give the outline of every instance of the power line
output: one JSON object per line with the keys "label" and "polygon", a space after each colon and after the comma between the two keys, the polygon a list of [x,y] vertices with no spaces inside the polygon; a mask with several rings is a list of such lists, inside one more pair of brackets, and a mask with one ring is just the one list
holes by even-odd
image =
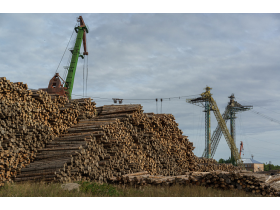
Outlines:
{"label": "power line", "polygon": [[280,121],[265,115],[259,112],[253,110],[249,110],[252,112],[266,119],[276,123],[280,124]]}
{"label": "power line", "polygon": [[[263,107],[262,106],[254,105],[255,106],[262,108],[275,113],[280,114],[279,112],[276,112]],[[243,101],[250,103],[250,102],[247,101],[239,98],[237,99]],[[236,98],[237,98],[237,97],[236,96]]]}
{"label": "power line", "polygon": [[[270,117],[264,114],[259,112],[260,111],[256,111],[251,109],[250,111],[256,114],[257,114],[262,117],[273,122],[280,124],[280,121]],[[270,110],[260,106],[254,105],[255,106],[262,108],[275,113],[280,114],[280,113]],[[238,100],[244,101],[248,102],[248,101],[238,98]]]}
{"label": "power line", "polygon": [[[173,97],[165,98],[161,98],[162,100],[167,99],[169,100],[170,99],[178,98],[179,99],[187,97],[196,96],[201,94],[197,94],[195,95],[183,96]],[[144,98],[140,99],[135,98],[137,99],[125,99],[125,98],[122,100],[154,100],[158,98],[156,98],[150,99],[152,98],[148,99],[142,99]],[[87,95],[84,97],[99,98],[101,97],[97,97],[87,96]],[[76,94],[76,96],[84,96],[82,95],[78,95]],[[111,101],[111,98],[103,98],[106,99],[110,99]],[[71,94],[74,95],[75,95],[75,94]]]}
{"label": "power line", "polygon": [[[246,143],[247,147],[244,148],[244,152],[248,151],[249,149],[249,153],[252,154],[254,153],[255,154],[262,154],[257,156],[259,156],[271,159],[279,159],[279,157],[277,158],[272,158],[276,156],[271,156],[266,153],[259,153],[254,151],[253,153],[251,151],[249,146],[249,142],[247,142],[248,140],[247,138],[249,138],[255,140],[265,142],[272,144],[274,144],[276,143],[268,142],[263,140],[255,139],[257,138],[248,137],[249,136],[245,134],[242,128],[241,121],[241,115],[239,118],[240,128],[241,132],[242,130],[243,136],[246,136],[246,138],[245,138],[243,138],[245,143]],[[253,147],[257,148],[261,148],[259,147],[253,146]],[[277,146],[278,145],[280,144],[276,144]],[[266,156],[261,156],[264,155]],[[274,149],[273,151],[275,151]],[[277,150],[276,152],[278,152]]]}
{"label": "power line", "polygon": [[239,118],[240,125],[240,128],[246,137],[247,138],[248,138],[259,141],[264,142],[271,144],[279,145],[280,147],[280,144],[278,144],[270,142],[264,140],[260,140],[255,138],[250,137],[246,134],[244,132],[242,128],[241,127],[244,127],[242,126],[241,125],[241,115]]}

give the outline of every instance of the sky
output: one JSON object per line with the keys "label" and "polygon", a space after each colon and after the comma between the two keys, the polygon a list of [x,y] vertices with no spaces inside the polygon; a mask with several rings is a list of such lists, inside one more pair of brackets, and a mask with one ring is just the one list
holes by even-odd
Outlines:
{"label": "sky", "polygon": [[[127,13],[98,13],[0,13],[0,77],[4,76],[12,82],[22,82],[27,84],[30,89],[46,88],[50,79],[54,76],[56,71],[65,79],[65,71],[64,66],[68,66],[70,53],[69,48],[73,47],[76,33],[72,31],[77,23],[77,17],[81,15],[90,31],[86,34],[88,54],[84,67],[84,60],[79,59],[75,78],[72,98],[91,97],[98,106],[113,104],[112,98],[124,99],[122,104],[142,104],[144,112],[164,113],[173,114],[182,131],[196,147],[194,151],[195,155],[201,156],[205,145],[205,115],[203,108],[187,103],[186,99],[198,97],[207,85],[212,88],[211,92],[222,114],[232,93],[236,96],[236,101],[244,105],[253,105],[252,111],[248,111],[237,114],[236,125],[236,143],[239,151],[240,140],[244,142],[243,158],[252,158],[263,163],[271,162],[280,165],[280,145],[279,136],[280,112],[278,108],[280,96],[279,90],[280,48],[280,15],[271,13]],[[229,159],[230,151],[223,135],[213,159]],[[217,121],[211,112],[211,126],[212,134],[217,125]]]}

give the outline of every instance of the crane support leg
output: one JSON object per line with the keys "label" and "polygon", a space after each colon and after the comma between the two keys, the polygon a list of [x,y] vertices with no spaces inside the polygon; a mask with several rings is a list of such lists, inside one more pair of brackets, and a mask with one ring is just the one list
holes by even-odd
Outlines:
{"label": "crane support leg", "polygon": [[[230,128],[231,136],[233,140],[235,147],[236,145],[235,130],[235,114],[232,110],[230,113]],[[231,150],[231,159],[235,164],[235,160],[232,148]]]}
{"label": "crane support leg", "polygon": [[210,109],[210,105],[209,101],[206,101],[205,104],[205,147],[207,152],[206,154],[206,158],[211,158],[211,122]]}

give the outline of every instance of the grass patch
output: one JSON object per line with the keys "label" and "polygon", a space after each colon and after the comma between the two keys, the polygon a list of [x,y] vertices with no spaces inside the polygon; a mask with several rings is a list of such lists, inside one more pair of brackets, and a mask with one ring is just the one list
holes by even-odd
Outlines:
{"label": "grass patch", "polygon": [[74,190],[70,191],[61,189],[61,183],[52,183],[48,184],[44,183],[27,183],[5,184],[5,186],[0,189],[0,197],[256,197],[261,195],[251,193],[247,193],[241,190],[223,190],[210,188],[206,188],[201,186],[194,186],[190,185],[186,186],[176,185],[170,186],[146,186],[139,188],[131,187],[125,187],[121,185],[101,184],[93,182],[78,182],[80,185],[80,190]]}
{"label": "grass patch", "polygon": [[9,183],[4,185],[4,187],[0,188],[0,197],[82,197],[91,196],[91,194],[89,193],[85,193],[77,190],[69,191],[63,190],[61,187],[62,184],[56,183],[47,184],[45,183],[20,183],[22,184],[17,183],[9,184]]}
{"label": "grass patch", "polygon": [[169,187],[157,186],[146,186],[141,189],[137,189],[133,187],[129,187],[120,189],[120,194],[125,197],[251,197],[262,196],[250,193],[246,193],[245,191],[239,190],[225,190],[210,188],[206,188],[202,186],[195,186],[189,185],[185,186],[179,185],[174,185]]}
{"label": "grass patch", "polygon": [[80,190],[86,193],[90,193],[94,196],[106,197],[117,196],[121,196],[122,194],[115,186],[107,184],[108,183],[101,184],[94,182],[79,182],[80,186]]}

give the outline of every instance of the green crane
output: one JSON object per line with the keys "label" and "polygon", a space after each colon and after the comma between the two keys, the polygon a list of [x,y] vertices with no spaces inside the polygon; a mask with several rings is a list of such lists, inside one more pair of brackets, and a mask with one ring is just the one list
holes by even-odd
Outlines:
{"label": "green crane", "polygon": [[[55,73],[54,77],[49,81],[49,83],[48,88],[42,88],[42,90],[47,92],[50,94],[56,94],[64,97],[68,97],[69,101],[71,98],[73,88],[75,75],[78,61],[78,59],[80,56],[83,60],[85,55],[88,55],[86,44],[86,33],[88,33],[88,29],[84,22],[82,16],[79,16],[77,20],[80,22],[80,26],[78,26],[74,28],[77,34],[77,36],[74,48],[71,50],[72,56],[70,65],[68,69],[68,73],[66,79],[66,83],[59,75],[59,73]],[[83,41],[84,50],[83,54],[80,54],[80,50],[82,41]],[[63,86],[63,82],[62,84],[61,79],[64,83],[64,88]]]}
{"label": "green crane", "polygon": [[[75,27],[75,30],[77,34],[77,36],[74,48],[71,50],[72,54],[72,56],[70,66],[68,70],[68,75],[67,73],[66,81],[64,87],[68,88],[66,94],[70,101],[71,97],[74,83],[74,81],[78,60],[79,56],[80,57],[84,59],[84,56],[89,54],[88,53],[86,47],[86,33],[88,33],[88,29],[83,20],[82,16],[79,16],[78,21],[80,22],[80,26]],[[83,41],[84,50],[83,55],[80,54],[80,50],[82,41]]]}

